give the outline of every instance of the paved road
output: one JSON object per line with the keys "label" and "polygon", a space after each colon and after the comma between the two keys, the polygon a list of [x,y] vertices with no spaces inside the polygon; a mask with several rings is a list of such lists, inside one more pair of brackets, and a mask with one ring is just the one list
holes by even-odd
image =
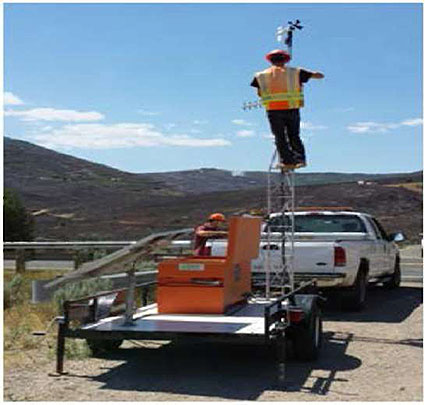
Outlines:
{"label": "paved road", "polygon": [[401,263],[402,279],[405,281],[411,281],[422,280],[423,276],[423,266],[422,249],[421,245],[413,245],[401,250],[400,249]]}
{"label": "paved road", "polygon": [[81,360],[65,360],[65,369],[69,374],[58,377],[48,376],[54,369],[55,363],[46,344],[25,353],[18,364],[11,363],[14,352],[5,351],[4,381],[4,401],[98,401],[102,402],[145,401],[174,403],[178,401],[280,401],[289,402],[332,401],[336,402],[354,401],[358,403],[374,401],[423,401],[423,358],[422,287],[417,283],[404,283],[399,289],[371,288],[366,309],[361,312],[345,312],[328,302],[324,311],[324,325],[323,348],[320,358],[314,362],[301,362],[291,361],[287,363],[287,386],[283,388],[276,384],[278,374],[273,357],[263,347],[235,342],[210,343],[201,339],[196,342],[181,342],[126,341],[118,351],[103,354],[98,358],[85,358]]}
{"label": "paved road", "polygon": [[[74,261],[54,260],[37,260],[33,261],[26,261],[26,269],[29,270],[74,270]],[[9,270],[13,270],[15,267],[15,260],[4,260],[4,269]]]}
{"label": "paved road", "polygon": [[[421,245],[413,245],[401,250],[401,263],[402,277],[403,281],[422,281],[423,275],[423,259],[421,256]],[[27,261],[27,270],[64,270],[62,271],[73,270],[73,261]],[[15,260],[4,260],[4,268],[11,270],[15,268]]]}

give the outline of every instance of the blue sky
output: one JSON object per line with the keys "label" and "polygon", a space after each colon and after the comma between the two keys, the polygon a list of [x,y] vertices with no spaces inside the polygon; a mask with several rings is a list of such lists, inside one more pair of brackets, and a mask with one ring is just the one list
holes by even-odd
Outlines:
{"label": "blue sky", "polygon": [[4,49],[5,135],[130,172],[172,171],[210,167],[233,170],[266,170],[274,147],[264,109],[242,111],[242,103],[256,99],[255,92],[249,85],[255,72],[268,67],[263,55],[278,46],[275,35],[278,26],[298,18],[306,27],[295,36],[293,65],[321,71],[325,74],[325,80],[311,80],[305,87],[306,107],[301,110],[302,134],[307,151],[308,167],[301,172],[361,172],[380,173],[422,170],[422,4],[212,4],[4,4]]}

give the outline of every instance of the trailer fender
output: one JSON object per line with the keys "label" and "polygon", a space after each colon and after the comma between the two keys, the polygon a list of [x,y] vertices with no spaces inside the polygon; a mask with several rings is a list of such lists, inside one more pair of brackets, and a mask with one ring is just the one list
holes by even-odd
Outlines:
{"label": "trailer fender", "polygon": [[304,317],[300,322],[291,324],[288,331],[288,337],[291,341],[296,360],[309,361],[317,359],[322,343],[322,327],[321,312],[319,304],[321,300],[318,295],[308,294],[300,294],[295,296],[293,301],[297,307],[302,309],[304,313]]}
{"label": "trailer fender", "polygon": [[304,313],[304,317],[303,322],[305,323],[309,323],[313,308],[320,305],[322,299],[318,295],[312,294],[295,294],[293,297],[293,304],[297,307],[302,309]]}

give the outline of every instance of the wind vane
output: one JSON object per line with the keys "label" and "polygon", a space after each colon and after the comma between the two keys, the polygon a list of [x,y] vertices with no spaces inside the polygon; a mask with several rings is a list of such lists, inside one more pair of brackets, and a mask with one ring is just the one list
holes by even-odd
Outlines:
{"label": "wind vane", "polygon": [[301,21],[297,19],[294,23],[290,21],[289,21],[287,26],[286,27],[280,26],[277,28],[276,34],[277,42],[282,43],[282,42],[287,46],[289,53],[292,57],[293,32],[298,29],[300,31],[303,27],[300,22]]}

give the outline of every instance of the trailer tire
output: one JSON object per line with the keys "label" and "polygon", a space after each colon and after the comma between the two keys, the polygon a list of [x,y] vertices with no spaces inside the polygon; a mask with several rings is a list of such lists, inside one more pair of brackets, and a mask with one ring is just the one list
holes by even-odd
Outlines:
{"label": "trailer tire", "polygon": [[292,343],[295,355],[295,359],[303,361],[317,360],[322,344],[322,333],[323,329],[322,324],[321,311],[316,302],[312,303],[310,315],[308,313],[305,321],[293,326],[292,337]]}
{"label": "trailer tire", "polygon": [[122,339],[105,340],[103,339],[86,339],[87,344],[89,347],[91,351],[94,356],[112,351],[116,350],[119,348],[123,341]]}
{"label": "trailer tire", "polygon": [[344,309],[349,310],[356,311],[360,311],[364,308],[366,304],[367,286],[368,283],[367,278],[367,271],[360,267],[354,285],[352,288],[343,292],[343,305]]}
{"label": "trailer tire", "polygon": [[394,267],[394,271],[391,277],[392,278],[387,281],[383,282],[383,287],[387,289],[394,289],[399,287],[401,282],[401,277],[400,260],[398,256],[396,260]]}

